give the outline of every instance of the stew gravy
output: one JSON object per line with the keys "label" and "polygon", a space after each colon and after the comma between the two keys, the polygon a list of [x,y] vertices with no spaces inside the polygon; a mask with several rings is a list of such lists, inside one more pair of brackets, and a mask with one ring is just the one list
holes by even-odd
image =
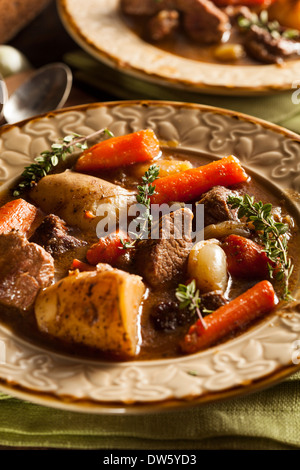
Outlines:
{"label": "stew gravy", "polygon": [[[174,292],[163,288],[156,290],[148,288],[139,313],[139,325],[140,347],[135,360],[144,360],[175,357],[181,355],[178,346],[179,341],[189,329],[189,323],[177,328],[173,331],[157,331],[150,320],[150,314],[153,308],[157,303],[174,300]],[[9,328],[18,336],[41,347],[77,357],[85,357],[98,360],[114,360],[115,358],[102,353],[74,344],[65,345],[59,340],[50,338],[38,330],[36,323],[33,309],[25,312],[21,312],[15,309],[1,306],[0,313],[0,322]],[[254,196],[255,200],[272,203],[273,207],[280,207],[283,214],[288,212],[285,201],[281,199],[279,194],[275,194],[264,187],[262,182],[251,178],[249,182],[236,186],[231,189],[237,189]],[[139,182],[125,168],[96,175],[128,189],[134,189]],[[56,274],[56,280],[67,275],[74,258],[84,259],[84,248],[80,247],[65,253],[55,262]],[[296,225],[289,243],[289,252],[295,266],[290,285],[292,291],[296,284],[299,276],[299,259],[296,255],[299,249],[300,235]],[[255,283],[235,279],[231,279],[228,291],[228,299],[234,298]],[[191,154],[165,152],[163,158],[190,160],[195,167],[209,162],[210,158],[196,158]],[[1,195],[1,206],[11,198],[8,192]],[[80,238],[84,238],[83,234],[75,229],[72,234]],[[92,243],[97,239],[88,241]]]}

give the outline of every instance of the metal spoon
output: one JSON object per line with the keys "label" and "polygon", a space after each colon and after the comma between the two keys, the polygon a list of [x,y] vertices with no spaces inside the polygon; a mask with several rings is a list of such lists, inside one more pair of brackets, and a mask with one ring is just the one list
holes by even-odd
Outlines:
{"label": "metal spoon", "polygon": [[2,80],[0,81],[2,89],[0,93],[0,97],[3,104],[2,111],[2,115],[7,123],[10,124],[41,114],[55,110],[63,106],[67,99],[70,93],[72,85],[72,73],[68,66],[62,63],[54,63],[45,66],[39,69],[25,82],[6,100],[7,92],[5,82]]}

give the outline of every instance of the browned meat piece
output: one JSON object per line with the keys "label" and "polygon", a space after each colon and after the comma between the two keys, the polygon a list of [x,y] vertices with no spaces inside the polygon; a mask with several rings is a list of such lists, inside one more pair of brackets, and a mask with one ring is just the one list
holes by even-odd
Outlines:
{"label": "browned meat piece", "polygon": [[126,14],[131,15],[147,15],[151,16],[155,14],[159,11],[165,9],[174,9],[176,4],[176,0],[121,0],[120,5],[121,10]]}
{"label": "browned meat piece", "polygon": [[192,246],[191,236],[193,215],[190,209],[184,208],[163,216],[160,221],[158,237],[160,238],[143,240],[138,243],[136,257],[136,264],[137,270],[144,278],[147,283],[153,287],[158,287],[171,281],[176,281],[178,277],[182,276],[185,270],[188,256]]}
{"label": "browned meat piece", "polygon": [[204,225],[207,226],[211,224],[216,224],[228,220],[238,220],[237,211],[236,209],[232,209],[228,206],[227,202],[228,196],[234,194],[234,192],[222,186],[216,186],[204,194],[198,204],[204,204]]}
{"label": "browned meat piece", "polygon": [[35,232],[31,240],[33,242],[38,244],[42,246],[46,251],[54,256],[87,244],[85,241],[80,240],[75,237],[68,234],[68,229],[64,221],[57,216],[52,214],[46,216],[41,224]]}
{"label": "browned meat piece", "polygon": [[51,255],[41,247],[33,243],[28,242],[26,237],[15,231],[9,233],[0,235],[0,303],[4,305],[21,309],[26,310],[32,305],[39,290],[49,285],[54,277],[54,261]]}
{"label": "browned meat piece", "polygon": [[282,63],[286,58],[298,55],[300,55],[300,43],[296,41],[290,40],[280,36],[278,37],[273,37],[269,31],[253,24],[247,34],[245,40],[245,51],[254,59],[264,63]]}
{"label": "browned meat piece", "polygon": [[203,306],[208,310],[214,311],[216,310],[223,305],[224,305],[229,302],[228,301],[221,290],[217,290],[209,292],[208,292],[202,295],[201,296],[201,306]]}
{"label": "browned meat piece", "polygon": [[148,24],[148,28],[147,35],[150,40],[155,41],[159,41],[169,36],[178,28],[179,24],[179,15],[178,11],[174,10],[162,10],[150,19]]}
{"label": "browned meat piece", "polygon": [[186,34],[193,40],[200,43],[209,44],[220,42],[224,34],[230,28],[230,21],[228,15],[209,0],[177,0],[177,8],[183,12],[183,24]]}
{"label": "browned meat piece", "polygon": [[[163,10],[172,10],[182,13],[182,24],[188,36],[194,41],[206,44],[216,43],[221,41],[223,35],[230,26],[230,21],[228,15],[209,0],[121,0],[120,5],[121,9],[125,14],[134,15],[154,16],[159,12]],[[161,39],[163,31],[167,29],[170,31],[170,21],[167,22],[160,19],[153,19],[155,25],[149,26],[150,30],[154,29],[154,35],[152,39],[157,40]]]}

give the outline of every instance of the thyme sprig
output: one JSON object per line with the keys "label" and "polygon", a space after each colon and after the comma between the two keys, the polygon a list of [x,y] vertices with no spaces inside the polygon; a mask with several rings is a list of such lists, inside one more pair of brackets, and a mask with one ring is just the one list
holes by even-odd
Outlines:
{"label": "thyme sprig", "polygon": [[18,197],[22,192],[35,186],[40,179],[50,173],[61,161],[65,161],[68,155],[72,154],[76,149],[80,149],[82,151],[88,148],[87,141],[100,135],[105,134],[113,138],[113,134],[107,129],[103,128],[87,136],[82,136],[75,133],[66,136],[58,142],[51,144],[51,150],[44,150],[39,156],[35,158],[35,162],[26,167],[21,175],[21,179],[13,190],[13,196]]}
{"label": "thyme sprig", "polygon": [[292,29],[287,29],[283,28],[277,20],[270,21],[269,19],[268,10],[263,10],[258,14],[253,12],[250,18],[249,18],[242,15],[238,17],[238,23],[239,27],[243,30],[249,30],[253,26],[257,26],[268,31],[272,37],[276,39],[281,37],[292,40],[299,37],[299,31]]}
{"label": "thyme sprig", "polygon": [[121,239],[122,248],[125,249],[131,248],[135,246],[136,241],[144,238],[148,236],[152,220],[151,209],[151,197],[155,192],[156,186],[152,183],[158,178],[160,169],[158,165],[152,164],[148,169],[142,177],[142,184],[137,186],[138,194],[137,192],[136,199],[137,203],[143,206],[143,210],[139,217],[136,218],[137,228],[139,231],[138,237],[136,234],[130,234],[136,237],[133,241],[129,242],[125,242]]}
{"label": "thyme sprig", "polygon": [[176,290],[175,295],[179,303],[179,308],[184,309],[188,308],[188,309],[192,314],[196,313],[202,324],[202,325],[206,330],[207,326],[203,318],[203,313],[211,313],[211,311],[201,307],[201,300],[199,292],[199,288],[197,290],[195,278],[187,285],[183,284],[179,284]]}
{"label": "thyme sprig", "polygon": [[238,214],[239,218],[246,217],[247,222],[251,222],[263,245],[270,262],[268,266],[270,278],[279,282],[282,287],[282,296],[283,300],[291,300],[289,285],[289,280],[293,271],[293,265],[291,259],[288,255],[288,239],[286,234],[289,229],[288,225],[281,222],[276,222],[272,214],[272,204],[269,203],[263,204],[262,201],[255,202],[254,197],[246,194],[242,196],[228,196],[228,203],[233,208],[238,209]]}

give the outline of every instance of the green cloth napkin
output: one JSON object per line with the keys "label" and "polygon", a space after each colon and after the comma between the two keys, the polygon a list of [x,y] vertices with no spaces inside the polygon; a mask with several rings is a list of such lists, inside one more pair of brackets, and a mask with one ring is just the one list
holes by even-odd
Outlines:
{"label": "green cloth napkin", "polygon": [[63,59],[73,68],[75,79],[79,80],[88,84],[96,89],[106,92],[114,99],[152,99],[191,102],[219,107],[248,114],[274,123],[287,128],[297,133],[300,133],[300,95],[299,90],[293,89],[280,93],[265,96],[245,97],[225,96],[201,94],[176,89],[154,83],[147,82],[121,72],[101,63],[83,51],[68,52]]}
{"label": "green cloth napkin", "polygon": [[[2,394],[0,398],[0,446],[35,448],[82,449],[111,450],[115,449],[140,450],[216,450],[291,450],[300,448],[300,372],[276,385],[263,391],[222,402],[218,402],[181,410],[141,415],[100,415],[70,412],[38,405]],[[117,72],[100,63],[81,51],[65,56],[65,60],[74,70],[75,78],[91,85],[110,99],[158,99],[197,102],[231,109],[269,120],[298,132],[300,131],[300,106],[292,103],[292,91],[273,96],[244,98],[239,98],[202,95],[195,96],[186,92],[178,92],[153,84],[146,83]]]}
{"label": "green cloth napkin", "polygon": [[291,450],[300,448],[300,372],[279,384],[261,392],[222,402],[218,402],[183,410],[142,415],[97,415],[64,411],[45,407],[27,402],[5,395],[0,395],[0,445],[6,446],[69,449],[94,449],[161,450],[165,449],[182,450]]}

